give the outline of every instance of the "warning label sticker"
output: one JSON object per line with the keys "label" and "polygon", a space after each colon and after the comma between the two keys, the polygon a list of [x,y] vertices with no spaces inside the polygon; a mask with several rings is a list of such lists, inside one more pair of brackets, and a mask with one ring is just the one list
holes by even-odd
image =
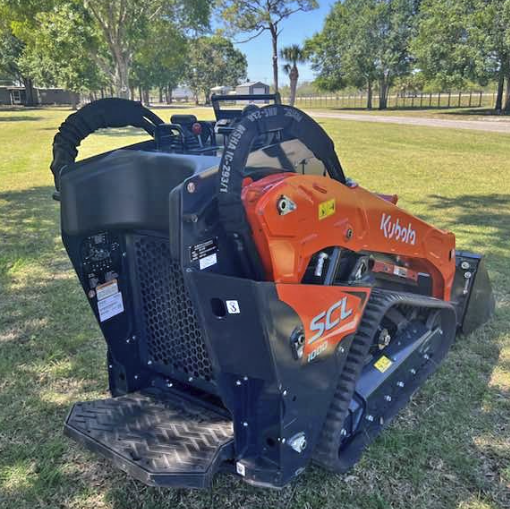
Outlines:
{"label": "warning label sticker", "polygon": [[104,299],[110,296],[115,294],[119,291],[118,288],[117,280],[113,278],[113,280],[103,284],[96,287],[97,299],[100,300]]}
{"label": "warning label sticker", "polygon": [[103,322],[123,312],[124,311],[123,300],[121,292],[118,292],[115,294],[98,301],[98,309],[100,321]]}
{"label": "warning label sticker", "polygon": [[336,204],[335,199],[331,199],[326,201],[319,204],[318,212],[318,216],[319,220],[321,220],[335,214],[336,206]]}
{"label": "warning label sticker", "polygon": [[382,373],[386,372],[391,366],[393,363],[390,359],[384,356],[381,356],[374,364],[375,368]]}
{"label": "warning label sticker", "polygon": [[200,259],[199,262],[200,270],[204,270],[204,269],[216,264],[217,262],[217,257],[216,253],[215,253]]}
{"label": "warning label sticker", "polygon": [[215,239],[210,239],[203,242],[199,244],[194,245],[190,247],[190,261],[196,261],[211,255],[218,252],[217,238],[213,238]]}

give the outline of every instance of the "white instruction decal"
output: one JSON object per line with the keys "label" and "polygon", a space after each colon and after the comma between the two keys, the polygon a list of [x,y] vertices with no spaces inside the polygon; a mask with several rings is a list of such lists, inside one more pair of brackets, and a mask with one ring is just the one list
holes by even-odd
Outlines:
{"label": "white instruction decal", "polygon": [[207,256],[199,260],[200,270],[204,270],[205,269],[216,264],[217,262],[217,255],[218,254],[214,253],[212,254]]}
{"label": "white instruction decal", "polygon": [[227,309],[229,314],[240,314],[240,310],[238,301],[236,300],[227,300],[226,303]]}
{"label": "white instruction decal", "polygon": [[246,474],[245,470],[245,466],[240,462],[237,462],[236,465],[236,470],[238,474],[244,477]]}
{"label": "white instruction decal", "polygon": [[100,321],[103,322],[123,312],[124,310],[123,301],[121,292],[117,292],[117,293],[108,297],[98,301],[98,309],[99,313]]}
{"label": "white instruction decal", "polygon": [[101,300],[106,298],[117,293],[118,291],[118,287],[117,280],[113,278],[113,280],[103,284],[96,287],[97,299]]}

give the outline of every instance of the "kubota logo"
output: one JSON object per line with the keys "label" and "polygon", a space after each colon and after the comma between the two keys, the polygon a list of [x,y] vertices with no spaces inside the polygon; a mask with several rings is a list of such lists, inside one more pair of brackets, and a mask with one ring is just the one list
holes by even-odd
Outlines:
{"label": "kubota logo", "polygon": [[416,232],[413,228],[411,223],[408,224],[407,227],[400,225],[399,219],[393,221],[391,215],[387,215],[383,212],[381,219],[381,223],[380,228],[383,232],[385,237],[389,239],[394,239],[407,244],[416,245]]}
{"label": "kubota logo", "polygon": [[353,311],[352,308],[347,310],[347,297],[343,297],[341,300],[335,303],[326,311],[321,312],[311,320],[310,329],[312,331],[316,331],[316,333],[313,337],[309,339],[308,343],[311,344],[320,338],[321,338],[324,333],[329,331],[338,325],[342,321],[352,315]]}

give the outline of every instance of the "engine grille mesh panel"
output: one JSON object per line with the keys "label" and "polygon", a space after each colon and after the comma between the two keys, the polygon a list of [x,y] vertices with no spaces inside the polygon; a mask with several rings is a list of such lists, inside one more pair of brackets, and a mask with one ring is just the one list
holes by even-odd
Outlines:
{"label": "engine grille mesh panel", "polygon": [[139,282],[139,290],[143,308],[146,342],[149,358],[153,362],[153,367],[166,374],[178,373],[211,382],[213,377],[210,361],[192,302],[185,286],[180,265],[171,259],[168,241],[154,237],[137,237],[135,241],[136,262]]}

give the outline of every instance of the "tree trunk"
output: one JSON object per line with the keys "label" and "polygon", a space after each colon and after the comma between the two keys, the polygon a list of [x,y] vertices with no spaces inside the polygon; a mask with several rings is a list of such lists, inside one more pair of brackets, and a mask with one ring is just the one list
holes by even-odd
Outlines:
{"label": "tree trunk", "polygon": [[385,79],[381,79],[380,81],[379,90],[379,98],[380,96],[379,105],[379,110],[383,110],[387,109],[387,105],[388,87],[387,81]]}
{"label": "tree trunk", "polygon": [[505,103],[503,108],[503,112],[510,113],[510,71],[507,75],[506,80],[506,94]]}
{"label": "tree trunk", "polygon": [[297,85],[297,81],[293,78],[291,78],[290,83],[290,100],[289,102],[290,106],[294,106],[295,102],[296,93]]}
{"label": "tree trunk", "polygon": [[143,104],[146,106],[150,106],[150,93],[149,89],[144,89],[143,92]]}
{"label": "tree trunk", "polygon": [[167,90],[167,104],[172,104],[173,102],[173,89],[171,85],[169,83]]}
{"label": "tree trunk", "polygon": [[37,100],[34,87],[33,82],[31,78],[23,78],[23,83],[25,87],[25,106],[32,107],[30,106],[35,106],[37,104]]}
{"label": "tree trunk", "polygon": [[294,106],[296,98],[297,87],[299,76],[298,70],[296,66],[294,65],[291,70],[289,75],[290,81],[290,106]]}
{"label": "tree trunk", "polygon": [[104,89],[102,87],[100,90],[101,99],[104,99],[105,97]]}
{"label": "tree trunk", "polygon": [[130,87],[130,100],[134,101],[135,99],[135,88],[131,86]]}
{"label": "tree trunk", "polygon": [[370,80],[368,80],[367,85],[367,110],[371,110],[373,106],[373,96],[372,81]]}
{"label": "tree trunk", "polygon": [[116,96],[122,98],[129,98],[129,71],[130,63],[128,58],[119,50],[114,50],[113,55],[114,58],[115,72],[114,84]]}
{"label": "tree trunk", "polygon": [[142,87],[140,86],[138,86],[138,92],[140,104],[141,102],[143,105],[143,96]]}
{"label": "tree trunk", "polygon": [[163,102],[163,88],[161,87],[159,87],[159,103],[162,104]]}
{"label": "tree trunk", "polygon": [[500,68],[498,79],[497,94],[495,106],[495,111],[499,112],[502,110],[503,100],[504,89],[505,73],[504,65],[502,65],[501,70]]}
{"label": "tree trunk", "polygon": [[278,78],[278,32],[277,27],[270,23],[270,30],[272,38],[272,48],[273,54],[272,58],[273,66],[274,93],[278,93],[279,89]]}

